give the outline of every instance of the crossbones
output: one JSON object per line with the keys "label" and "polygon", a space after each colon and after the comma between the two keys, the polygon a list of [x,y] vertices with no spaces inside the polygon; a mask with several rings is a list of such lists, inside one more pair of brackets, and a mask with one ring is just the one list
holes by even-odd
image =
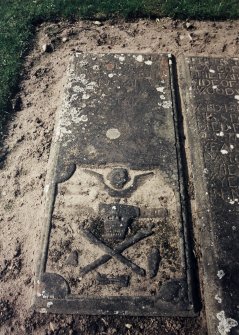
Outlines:
{"label": "crossbones", "polygon": [[87,239],[91,242],[97,245],[107,253],[93,262],[89,264],[80,270],[81,275],[84,275],[88,273],[109,261],[112,257],[116,259],[125,265],[129,267],[132,271],[141,276],[146,276],[145,270],[140,267],[124,256],[122,254],[123,251],[127,249],[131,246],[140,241],[153,234],[152,227],[148,229],[142,229],[138,231],[135,235],[129,238],[118,244],[115,248],[111,248],[104,243],[96,237],[93,233],[88,230],[82,229],[82,232]]}

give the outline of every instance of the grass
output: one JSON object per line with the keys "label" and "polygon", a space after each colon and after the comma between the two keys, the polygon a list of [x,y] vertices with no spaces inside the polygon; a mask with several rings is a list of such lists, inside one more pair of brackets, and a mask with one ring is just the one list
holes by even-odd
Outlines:
{"label": "grass", "polygon": [[34,34],[34,28],[37,23],[48,20],[82,18],[91,19],[102,17],[103,18],[110,18],[114,16],[119,16],[127,18],[144,17],[157,17],[168,16],[176,18],[219,19],[230,19],[239,18],[239,9],[238,0],[130,0],[0,0],[0,135],[11,111],[11,97],[16,91],[20,76],[21,68],[24,58]]}

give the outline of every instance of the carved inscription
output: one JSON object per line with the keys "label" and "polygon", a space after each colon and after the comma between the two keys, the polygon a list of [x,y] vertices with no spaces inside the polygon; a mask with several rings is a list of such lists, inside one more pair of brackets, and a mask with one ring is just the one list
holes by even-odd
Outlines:
{"label": "carved inscription", "polygon": [[239,94],[238,79],[239,81],[239,67],[236,58],[234,64],[231,63],[231,60],[221,59],[216,59],[200,58],[200,62],[199,60],[196,65],[192,58],[192,63],[190,66],[191,76],[192,80],[193,78],[195,91],[198,95],[205,94],[214,95],[214,93],[229,96]]}
{"label": "carved inscription", "polygon": [[[207,176],[210,193],[216,198],[219,197],[229,204],[233,204],[239,201],[239,193],[238,189],[239,181],[239,153],[238,149],[239,133],[239,63],[238,59],[224,60],[226,59],[190,58],[189,65],[190,73],[192,80],[191,92],[194,103],[197,123],[204,149],[204,154],[206,165],[204,172]],[[209,167],[213,163],[213,169]]]}

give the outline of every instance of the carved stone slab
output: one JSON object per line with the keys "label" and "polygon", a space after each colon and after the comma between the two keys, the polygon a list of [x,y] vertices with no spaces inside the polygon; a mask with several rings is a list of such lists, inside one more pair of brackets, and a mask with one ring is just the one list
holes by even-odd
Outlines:
{"label": "carved stone slab", "polygon": [[195,188],[195,207],[201,234],[201,241],[202,258],[204,269],[204,281],[205,303],[210,334],[239,334],[238,324],[239,320],[239,225],[239,135],[239,59],[230,59],[191,57],[186,59],[184,66],[181,70],[182,74],[181,86],[184,103],[184,110],[187,122],[188,149],[191,153],[192,161],[191,167]]}
{"label": "carved stone slab", "polygon": [[110,54],[76,54],[71,63],[66,84],[62,110],[58,113],[45,191],[45,214],[43,220],[43,242],[38,266],[35,302],[35,308],[42,312],[93,314],[163,315],[176,315],[189,316],[194,314],[192,278],[185,209],[181,201],[184,195],[181,160],[178,152],[179,146],[173,77],[172,59],[170,55]]}

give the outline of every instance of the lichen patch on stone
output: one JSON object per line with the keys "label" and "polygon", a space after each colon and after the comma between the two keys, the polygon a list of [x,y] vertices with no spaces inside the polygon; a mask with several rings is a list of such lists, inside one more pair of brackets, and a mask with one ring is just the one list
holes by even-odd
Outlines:
{"label": "lichen patch on stone", "polygon": [[106,135],[109,139],[113,140],[119,138],[121,134],[119,130],[115,128],[110,128],[112,129],[108,129],[106,133]]}

